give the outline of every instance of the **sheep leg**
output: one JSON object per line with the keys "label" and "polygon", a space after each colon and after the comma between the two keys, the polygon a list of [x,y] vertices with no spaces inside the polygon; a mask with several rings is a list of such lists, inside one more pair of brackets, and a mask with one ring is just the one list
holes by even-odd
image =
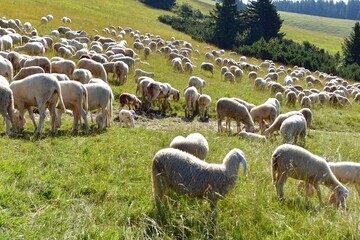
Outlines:
{"label": "sheep leg", "polygon": [[280,201],[283,200],[284,194],[284,189],[283,191],[284,185],[288,177],[286,173],[281,173],[280,178],[276,179],[275,185],[277,193],[277,195]]}
{"label": "sheep leg", "polygon": [[360,185],[359,184],[355,184],[355,187],[360,197]]}
{"label": "sheep leg", "polygon": [[56,122],[55,123],[56,117],[56,109],[57,101],[55,102],[51,102],[48,107],[48,109],[50,113],[51,119],[50,117],[51,121],[50,119],[51,125],[51,131],[53,134],[56,133],[57,129]]}
{"label": "sheep leg", "polygon": [[[35,130],[37,127],[37,123],[36,123],[33,111],[31,107],[29,107],[27,108],[29,115],[29,116],[33,123]],[[21,119],[22,121],[24,118],[24,112]]]}
{"label": "sheep leg", "polygon": [[46,116],[45,112],[46,111],[45,106],[45,105],[40,103],[40,104],[38,103],[39,114],[40,114],[39,124],[36,129],[34,134],[35,136],[39,136],[44,122]]}
{"label": "sheep leg", "polygon": [[322,198],[320,189],[319,184],[318,182],[314,182],[314,189],[315,187],[319,200],[321,206],[322,204]]}
{"label": "sheep leg", "polygon": [[216,235],[217,233],[217,217],[218,213],[217,208],[216,201],[210,201],[211,213],[211,217],[212,223],[214,227],[214,231]]}
{"label": "sheep leg", "polygon": [[218,131],[220,134],[222,131],[222,119],[221,117],[220,119],[218,115]]}
{"label": "sheep leg", "polygon": [[1,114],[3,117],[5,121],[6,127],[6,135],[8,136],[10,133],[10,119],[9,115],[5,112],[2,112]]}

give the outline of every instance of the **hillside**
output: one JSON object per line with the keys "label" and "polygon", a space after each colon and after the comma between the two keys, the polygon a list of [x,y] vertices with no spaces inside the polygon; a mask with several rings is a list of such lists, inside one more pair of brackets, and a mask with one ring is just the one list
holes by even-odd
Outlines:
{"label": "hillside", "polygon": [[[282,142],[281,136],[276,134],[277,140],[265,143],[247,142],[232,134],[217,132],[215,104],[220,97],[237,97],[258,105],[274,95],[267,90],[261,91],[256,89],[245,73],[243,79],[233,84],[221,80],[219,67],[215,67],[215,75],[200,71],[201,62],[207,61],[203,55],[215,47],[192,40],[189,36],[175,31],[157,21],[157,17],[165,12],[146,7],[137,1],[111,0],[100,1],[90,0],[67,1],[27,0],[6,0],[1,2],[1,14],[9,18],[19,18],[23,23],[29,20],[42,36],[47,34],[64,23],[59,20],[65,15],[73,20],[68,26],[75,30],[86,30],[91,37],[102,32],[102,28],[113,26],[130,27],[141,32],[157,35],[168,41],[173,37],[190,42],[200,55],[192,55],[191,59],[196,67],[193,74],[174,72],[166,56],[153,53],[145,60],[142,51],[138,52],[140,58],[150,65],[138,63],[134,67],[155,72],[157,81],[169,83],[181,92],[180,101],[176,102],[169,98],[174,111],[163,118],[155,114],[148,116],[144,114],[138,116],[133,129],[125,128],[115,121],[105,132],[98,132],[96,124],[92,122],[90,133],[72,134],[72,116],[66,116],[57,134],[50,135],[50,122],[47,117],[41,138],[33,139],[33,126],[26,113],[28,122],[24,133],[11,137],[4,136],[4,126],[0,125],[0,170],[0,237],[6,239],[208,239],[333,239],[354,238],[358,236],[359,197],[354,185],[348,185],[349,193],[346,211],[325,203],[330,193],[328,188],[321,186],[324,205],[320,204],[317,196],[305,200],[304,192],[297,190],[298,180],[289,179],[285,185],[285,201],[279,202],[272,182],[270,161],[272,153]],[[151,173],[152,159],[158,150],[168,147],[173,138],[180,134],[184,136],[194,132],[201,132],[209,142],[209,153],[206,162],[219,164],[231,149],[238,148],[244,152],[248,165],[248,176],[239,171],[238,184],[232,192],[218,203],[218,236],[212,236],[209,202],[178,195],[170,192],[165,200],[165,221],[161,222],[152,194]],[[305,148],[329,161],[358,161],[360,154],[358,143],[360,128],[360,105],[352,101],[352,107],[315,106],[312,110],[313,114],[312,128],[307,133]],[[192,121],[184,118],[185,101],[183,91],[191,75],[201,76],[207,82],[203,93],[210,95],[213,101],[208,122],[201,122],[197,115]],[[137,79],[130,73],[127,82],[120,86],[108,78],[115,96],[114,118],[118,115],[119,95],[124,92],[135,93]],[[47,24],[40,24],[40,18],[49,14],[54,15],[54,21]],[[302,108],[297,102],[294,108],[282,103],[281,113]],[[133,46],[134,39],[127,34],[125,38],[129,48]],[[249,63],[259,65],[262,59],[248,59]],[[240,56],[233,56],[226,52],[225,57],[238,60]],[[298,83],[306,89],[306,83],[303,79]],[[264,69],[258,73],[263,77],[268,69]],[[50,52],[45,56],[52,57],[56,53]],[[233,121],[231,127],[237,129]]]}

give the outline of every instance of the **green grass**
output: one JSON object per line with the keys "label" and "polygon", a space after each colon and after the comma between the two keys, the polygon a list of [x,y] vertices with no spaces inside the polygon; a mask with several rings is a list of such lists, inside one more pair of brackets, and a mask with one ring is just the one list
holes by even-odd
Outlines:
{"label": "green grass", "polygon": [[[216,68],[214,78],[196,68],[193,74],[204,78],[207,82],[204,92],[213,98],[210,123],[201,123],[197,118],[190,122],[183,121],[185,103],[182,95],[178,103],[171,102],[177,117],[161,119],[149,119],[141,117],[137,120],[135,129],[125,129],[115,122],[105,132],[99,133],[93,123],[89,134],[85,135],[81,130],[77,136],[71,133],[72,118],[68,116],[63,120],[64,124],[56,136],[49,135],[50,126],[48,119],[39,140],[32,139],[33,127],[28,121],[25,134],[11,138],[3,136],[4,126],[0,125],[0,147],[0,239],[100,239],[200,239],[211,238],[212,227],[209,217],[209,206],[206,201],[179,196],[170,192],[167,198],[166,222],[161,223],[152,197],[151,184],[151,161],[157,151],[168,146],[175,136],[188,134],[196,131],[202,133],[208,141],[210,150],[206,162],[220,163],[227,152],[234,148],[242,149],[248,162],[249,172],[247,178],[240,173],[238,186],[224,199],[219,201],[218,239],[350,239],[359,237],[359,198],[354,187],[349,185],[348,211],[340,211],[331,206],[320,206],[316,197],[305,202],[303,192],[297,192],[297,181],[290,179],[285,186],[285,200],[282,204],[277,201],[274,187],[271,182],[270,158],[273,151],[281,142],[281,137],[277,135],[277,141],[265,144],[244,142],[235,136],[217,133],[214,105],[221,96],[239,97],[258,105],[271,96],[267,91],[258,92],[246,77],[239,83],[231,84],[220,80],[220,70]],[[164,12],[148,8],[136,1],[101,1],[101,7],[97,1],[68,1],[54,2],[42,1],[2,1],[1,8],[8,18],[20,18],[23,22],[31,21],[41,34],[48,34],[54,28],[63,24],[59,21],[63,15],[72,18],[71,29],[84,29],[93,35],[92,28],[101,29],[110,25],[130,26],[135,29],[160,35],[167,41],[172,36],[192,42],[194,48],[200,50],[201,55],[192,59],[198,67],[203,60],[208,45],[192,41],[190,37],[175,31],[157,21],[156,17]],[[308,150],[331,161],[358,161],[360,154],[358,143],[360,128],[359,113],[360,105],[355,103],[352,108],[339,109],[326,106],[313,109],[314,121],[305,146]],[[189,78],[189,74],[174,73],[164,56],[152,54],[147,61],[149,66],[137,63],[136,67],[156,72],[156,80],[169,83],[182,92]],[[128,82],[121,86],[112,85],[116,99],[115,110],[118,106],[117,97],[123,92],[135,93],[135,80],[130,73]],[[40,17],[52,13],[56,19],[48,25],[40,25]],[[322,186],[323,199],[331,193]],[[261,60],[249,59],[250,63],[259,64]],[[281,111],[286,112],[294,109],[283,106]],[[130,47],[133,43],[130,37],[125,37]]]}

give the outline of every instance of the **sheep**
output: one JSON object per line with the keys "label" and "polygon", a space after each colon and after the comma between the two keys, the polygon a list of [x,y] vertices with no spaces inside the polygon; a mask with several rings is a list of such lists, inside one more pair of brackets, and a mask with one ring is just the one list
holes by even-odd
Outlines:
{"label": "sheep", "polygon": [[[284,190],[283,192],[284,185],[288,177],[305,181],[306,189],[307,194],[309,189],[309,184],[311,184],[315,187],[319,200],[320,204],[322,204],[322,199],[319,184],[323,184],[335,192],[337,206],[341,206],[342,208],[346,208],[346,199],[349,191],[344,187],[334,175],[330,168],[328,163],[322,158],[298,146],[287,144],[283,144],[276,148],[272,155],[272,180],[274,185],[275,185],[278,198],[282,200],[284,196]],[[308,195],[306,194],[306,200]]]}
{"label": "sheep", "polygon": [[307,127],[306,120],[303,115],[301,115],[295,114],[285,119],[281,125],[280,130],[284,142],[287,143],[296,144],[298,140],[302,142],[302,144],[305,144],[306,131]]}
{"label": "sheep", "polygon": [[71,78],[74,71],[76,67],[75,63],[71,60],[61,60],[59,61],[55,61],[51,62],[51,73],[59,73],[64,74],[70,78]]}
{"label": "sheep", "polygon": [[229,72],[226,72],[224,73],[222,79],[223,77],[224,81],[229,81],[231,83],[235,83],[235,77],[233,73]]}
{"label": "sheep", "polygon": [[308,96],[304,96],[301,101],[300,105],[302,106],[300,107],[306,108],[310,108],[311,104],[311,100]]}
{"label": "sheep", "polygon": [[258,77],[256,72],[254,71],[252,71],[248,73],[248,77],[250,81],[251,79],[253,81]]}
{"label": "sheep", "polygon": [[186,62],[184,65],[184,71],[190,73],[190,75],[193,71],[194,67],[190,62]]}
{"label": "sheep", "polygon": [[263,90],[265,89],[267,85],[267,81],[262,78],[259,77],[254,80],[254,84],[255,88],[260,89],[258,90]]}
{"label": "sheep", "polygon": [[45,17],[41,17],[40,22],[43,24],[48,23],[48,19]]}
{"label": "sheep", "polygon": [[185,194],[191,197],[196,197],[208,200],[210,204],[212,212],[212,221],[216,225],[217,213],[217,201],[223,198],[233,190],[237,184],[238,178],[238,174],[240,163],[244,165],[244,175],[246,175],[247,165],[244,153],[239,149],[232,149],[225,157],[222,164],[210,164],[205,162],[190,154],[180,150],[171,148],[161,150],[156,153],[153,159],[152,170],[152,179],[153,193],[158,211],[161,213],[161,201],[167,189],[171,189],[179,194]]}
{"label": "sheep", "polygon": [[10,82],[13,81],[13,67],[11,62],[7,59],[0,56],[0,76],[3,76],[9,80]]}
{"label": "sheep", "polygon": [[25,67],[21,68],[19,72],[15,75],[13,79],[14,81],[22,79],[28,76],[40,73],[45,73],[43,69],[44,68],[42,68],[38,66],[31,66],[29,67]]}
{"label": "sheep", "polygon": [[130,128],[135,128],[135,117],[134,119],[135,114],[134,110],[129,110],[121,109],[119,112],[119,120],[121,125],[123,123],[127,126],[125,127],[129,127],[128,123],[130,122]]}
{"label": "sheep", "polygon": [[119,61],[115,63],[114,68],[114,74],[117,78],[119,81],[120,85],[124,84],[126,81],[128,77],[129,69],[128,65],[125,62]]}
{"label": "sheep", "polygon": [[10,88],[13,92],[14,100],[14,105],[19,111],[19,115],[18,117],[21,124],[19,130],[23,129],[25,123],[24,114],[26,108],[31,113],[31,106],[37,106],[39,110],[40,116],[38,127],[32,114],[30,114],[35,128],[36,129],[34,135],[39,137],[45,118],[45,113],[46,107],[49,109],[51,117],[52,133],[55,133],[57,129],[55,122],[56,113],[55,108],[59,101],[61,111],[65,112],[66,109],[62,97],[60,84],[56,78],[56,77],[49,74],[36,74],[27,77],[21,80],[15,81],[10,84]]}
{"label": "sheep", "polygon": [[135,69],[134,73],[134,77],[146,76],[147,77],[153,78],[155,77],[155,73],[153,72],[148,72],[141,69]]}
{"label": "sheep", "polygon": [[198,99],[199,110],[200,114],[200,120],[206,120],[204,119],[209,118],[209,112],[212,101],[212,100],[210,96],[205,94],[201,94]]}
{"label": "sheep", "polygon": [[37,66],[42,67],[45,73],[50,73],[51,65],[51,64],[50,60],[46,57],[33,57],[35,58],[28,59],[24,59],[23,67]]}
{"label": "sheep", "polygon": [[295,92],[290,90],[290,91],[287,92],[286,97],[286,105],[289,106],[295,107],[296,99],[297,101],[297,96]]}
{"label": "sheep", "polygon": [[266,142],[267,142],[267,140],[265,136],[259,134],[247,132],[246,131],[242,131],[238,133],[239,137],[248,141]]}
{"label": "sheep", "polygon": [[265,122],[263,121],[267,120],[270,125],[273,123],[278,115],[278,113],[275,107],[271,104],[267,102],[264,103],[255,107],[251,109],[250,114],[251,117],[254,122],[258,122],[259,124],[260,130],[262,134],[265,129]]}
{"label": "sheep", "polygon": [[240,132],[240,122],[244,123],[247,132],[253,132],[254,130],[254,123],[246,107],[238,102],[232,99],[223,97],[218,100],[216,104],[216,108],[218,123],[218,133],[222,132],[222,121],[226,116],[227,120],[226,128],[230,130],[230,118],[234,119],[237,123],[237,132]]}
{"label": "sheep", "polygon": [[303,115],[306,120],[306,124],[308,129],[310,129],[313,118],[313,116],[312,111],[308,108],[304,108],[298,111]]}
{"label": "sheep", "polygon": [[283,94],[281,92],[277,92],[275,95],[275,97],[281,104],[283,100]]}
{"label": "sheep", "polygon": [[182,136],[178,136],[174,138],[170,144],[170,148],[173,148],[178,149],[191,154],[201,160],[205,160],[206,157],[209,151],[209,146],[207,141],[203,135],[199,133],[191,133],[193,134],[189,134],[186,138]]}
{"label": "sheep", "polygon": [[[86,133],[89,129],[87,118],[88,110],[88,94],[86,89],[82,83],[75,81],[61,81],[60,84],[62,92],[61,92],[65,107],[70,110],[72,110],[73,116],[73,132],[78,132],[78,125],[79,119],[83,118],[85,126]],[[57,128],[61,128],[61,119],[62,113],[58,108],[56,119],[56,124]]]}
{"label": "sheep", "polygon": [[16,47],[14,50],[14,51],[19,52],[24,52],[29,55],[44,55],[45,53],[45,48],[43,44],[39,42],[29,42],[25,44],[26,45]]}
{"label": "sheep", "polygon": [[162,83],[153,81],[153,82],[150,81],[147,87],[147,89],[148,99],[151,107],[155,106],[154,105],[155,100],[157,99],[161,102],[162,100],[162,105],[160,111],[161,109],[163,115],[164,113],[165,115],[167,108],[169,108],[171,112],[172,110],[169,100],[170,95],[173,95],[173,100],[177,102],[180,98],[180,91],[174,88],[168,83]]}
{"label": "sheep", "polygon": [[234,97],[232,98],[231,99],[236,101],[241,104],[245,106],[249,112],[250,114],[251,109],[255,107],[255,105],[247,102],[247,101],[237,98]]}
{"label": "sheep", "polygon": [[16,131],[16,127],[14,123],[14,102],[13,93],[9,86],[8,82],[5,80],[7,79],[0,79],[7,83],[4,84],[1,81],[0,86],[0,113],[3,117],[5,122],[6,128],[5,133],[8,137],[10,134],[10,124],[12,128],[12,133],[13,135]]}
{"label": "sheep", "polygon": [[[196,111],[197,105],[198,107],[198,102],[197,102],[200,95],[197,90],[194,86],[193,86],[186,88],[186,89],[184,93],[185,101],[185,118],[190,118],[194,117]],[[191,115],[190,113],[191,110]]]}
{"label": "sheep", "polygon": [[176,58],[172,60],[172,68],[174,72],[184,72],[184,71],[181,60],[180,58]]}
{"label": "sheep", "polygon": [[293,111],[278,115],[275,120],[268,128],[264,130],[264,134],[266,137],[270,137],[274,139],[276,137],[272,134],[276,131],[279,131],[282,124],[284,120],[291,116],[296,115],[300,115],[301,113],[297,111]]}
{"label": "sheep", "polygon": [[77,64],[77,68],[81,68],[89,70],[92,73],[93,77],[97,78],[97,77],[101,79],[105,82],[107,82],[107,74],[102,64],[90,59],[83,58],[79,60]]}
{"label": "sheep", "polygon": [[208,71],[211,72],[213,78],[214,76],[214,65],[212,63],[204,62],[203,62],[200,67],[200,69],[204,71]]}
{"label": "sheep", "polygon": [[92,75],[90,71],[86,69],[75,69],[73,72],[72,76],[73,80],[77,81],[83,84],[85,84],[89,82],[92,78]]}
{"label": "sheep", "polygon": [[188,87],[194,86],[198,91],[199,89],[200,94],[202,94],[202,90],[205,86],[206,85],[206,81],[205,80],[200,78],[200,77],[195,76],[191,76],[189,79],[188,83]]}
{"label": "sheep", "polygon": [[130,111],[132,106],[133,106],[135,110],[137,110],[141,108],[141,104],[142,104],[140,100],[136,97],[136,95],[128,93],[123,93],[119,96],[120,108],[119,106],[120,111],[126,104],[128,107]]}

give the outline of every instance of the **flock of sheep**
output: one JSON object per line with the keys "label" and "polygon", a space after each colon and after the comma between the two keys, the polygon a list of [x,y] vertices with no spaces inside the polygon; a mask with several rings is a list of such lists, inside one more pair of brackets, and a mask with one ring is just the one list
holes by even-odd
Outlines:
{"label": "flock of sheep", "polygon": [[[48,109],[51,119],[51,130],[54,134],[60,126],[62,114],[71,112],[73,119],[73,130],[78,131],[79,123],[83,123],[85,131],[89,131],[88,114],[93,119],[91,112],[96,112],[95,119],[100,131],[110,126],[113,119],[114,95],[108,81],[110,73],[112,80],[124,85],[127,81],[130,73],[136,77],[136,93],[120,93],[119,120],[129,127],[135,127],[135,118],[140,111],[148,112],[157,108],[163,115],[172,110],[171,101],[180,101],[181,91],[166,83],[155,81],[156,73],[144,71],[134,65],[145,64],[150,55],[166,57],[174,72],[191,74],[195,66],[192,61],[193,56],[200,57],[200,51],[194,49],[191,43],[173,38],[169,42],[150,33],[144,34],[131,28],[114,27],[104,28],[101,35],[90,37],[86,31],[76,31],[63,25],[46,36],[39,36],[37,31],[28,21],[22,25],[21,21],[2,18],[0,22],[0,112],[5,120],[7,135],[22,131],[26,122],[24,115],[27,110],[33,123],[36,136],[40,135]],[[333,191],[332,200],[338,206],[345,207],[348,190],[341,184],[354,183],[360,196],[360,163],[328,163],[323,159],[294,144],[305,145],[307,131],[311,126],[313,115],[311,109],[319,105],[327,104],[343,107],[351,107],[352,102],[360,102],[360,83],[351,84],[343,79],[321,72],[312,73],[305,68],[297,67],[286,69],[282,66],[278,67],[271,61],[266,60],[258,66],[248,63],[246,57],[242,56],[238,61],[234,60],[237,53],[229,52],[230,58],[225,58],[225,50],[213,50],[205,54],[206,61],[199,66],[202,71],[213,78],[218,70],[222,81],[234,83],[245,80],[252,81],[256,91],[270,91],[274,96],[258,106],[236,97],[221,97],[215,104],[218,132],[232,132],[231,121],[235,120],[237,127],[236,132],[239,137],[247,140],[264,142],[275,137],[274,132],[280,131],[284,143],[272,153],[272,172],[273,180],[279,200],[284,197],[283,186],[288,177],[303,180],[308,195],[313,184],[321,203],[322,199],[319,184],[324,184]],[[222,164],[209,164],[205,161],[209,148],[206,138],[197,132],[185,138],[181,136],[176,137],[171,143],[169,148],[161,150],[154,155],[152,170],[153,191],[159,211],[161,212],[161,200],[165,192],[169,188],[180,194],[207,199],[211,204],[214,222],[217,214],[216,203],[237,185],[239,165],[243,163],[245,175],[247,165],[243,151],[236,149],[231,150],[225,157]],[[203,94],[207,82],[199,76],[191,76],[183,88],[185,103],[185,118],[194,118],[199,111],[201,121],[209,120],[212,103],[211,95]],[[298,103],[303,107],[300,111],[293,111],[279,114],[282,103],[292,108]],[[41,18],[41,24],[54,20],[52,14]],[[40,118],[38,124],[35,120],[33,108],[37,108]],[[133,40],[132,48],[128,47],[125,35]],[[48,52],[54,52],[55,56],[49,59],[43,55]],[[62,21],[67,24],[72,23],[69,18],[63,16]],[[298,83],[306,81],[306,89]],[[324,89],[320,92],[315,86],[320,86]]]}

